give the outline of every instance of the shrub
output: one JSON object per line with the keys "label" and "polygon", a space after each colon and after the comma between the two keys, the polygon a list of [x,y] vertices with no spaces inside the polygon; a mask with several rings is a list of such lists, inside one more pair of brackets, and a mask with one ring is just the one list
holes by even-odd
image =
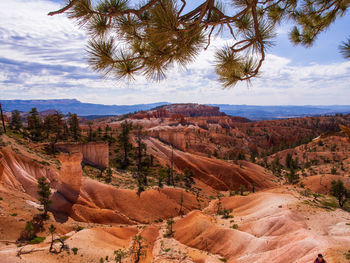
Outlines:
{"label": "shrub", "polygon": [[26,224],[25,228],[21,233],[19,239],[20,240],[31,240],[35,237],[35,233],[34,226],[32,222],[33,221],[30,221],[26,222]]}
{"label": "shrub", "polygon": [[84,229],[85,228],[81,226],[77,226],[76,231],[78,232]]}
{"label": "shrub", "polygon": [[74,255],[77,255],[78,250],[79,249],[75,247],[71,249]]}
{"label": "shrub", "polygon": [[162,236],[167,237],[172,237],[174,233],[173,228],[174,220],[171,218],[167,220],[167,232]]}
{"label": "shrub", "polygon": [[31,244],[37,244],[42,243],[45,239],[45,237],[41,237],[37,236],[38,237],[35,237],[31,240],[28,242]]}
{"label": "shrub", "polygon": [[219,213],[217,214],[221,215],[223,219],[226,219],[233,218],[233,216],[229,214],[232,212],[232,209],[223,209],[217,212]]}
{"label": "shrub", "polygon": [[114,251],[115,259],[116,262],[120,263],[122,262],[122,258],[127,255],[127,252],[125,250],[119,249]]}
{"label": "shrub", "polygon": [[236,229],[238,229],[238,224],[233,224],[231,227],[231,228]]}
{"label": "shrub", "polygon": [[335,175],[337,172],[337,171],[336,167],[333,166],[331,170],[331,174]]}

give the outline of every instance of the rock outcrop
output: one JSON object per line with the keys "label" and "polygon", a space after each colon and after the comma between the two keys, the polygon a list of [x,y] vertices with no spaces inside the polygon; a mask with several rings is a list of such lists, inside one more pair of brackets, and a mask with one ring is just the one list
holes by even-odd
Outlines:
{"label": "rock outcrop", "polygon": [[275,186],[275,178],[270,174],[265,172],[263,167],[255,164],[244,161],[240,161],[238,165],[214,158],[210,158],[177,150],[172,151],[170,146],[165,144],[154,138],[150,138],[144,141],[150,151],[163,165],[170,164],[172,157],[175,170],[182,172],[185,168],[192,170],[194,177],[214,189],[219,190],[239,189],[240,185],[244,185],[247,189],[251,189],[253,186],[259,189],[269,188]]}
{"label": "rock outcrop", "polygon": [[37,160],[33,159],[28,156],[20,154],[13,152],[10,148],[6,147],[6,148],[1,149],[0,154],[3,157],[0,157],[0,172],[2,169],[2,173],[0,175],[0,181],[3,185],[25,192],[33,197],[37,197],[37,181],[40,177],[44,177],[48,179],[53,186],[57,184],[57,171],[53,168],[46,166],[42,164]]}
{"label": "rock outcrop", "polygon": [[64,197],[72,202],[76,201],[80,191],[82,184],[82,169],[81,164],[83,157],[82,153],[77,152],[75,153],[61,153],[59,157],[60,163],[61,163],[61,167],[58,178],[59,178],[59,185],[57,188],[58,192],[64,196]]}
{"label": "rock outcrop", "polygon": [[203,116],[207,117],[214,116],[226,116],[226,114],[220,111],[219,107],[197,104],[191,103],[186,104],[175,104],[162,106],[148,111],[142,111],[135,114],[130,117],[134,119],[157,118],[171,118],[180,119],[184,117],[194,117]]}
{"label": "rock outcrop", "polygon": [[109,164],[109,148],[108,143],[102,142],[90,142],[88,143],[60,143],[56,144],[56,148],[62,151],[71,153],[78,152],[82,153],[83,159],[83,161],[94,166],[96,166],[102,169],[108,168]]}

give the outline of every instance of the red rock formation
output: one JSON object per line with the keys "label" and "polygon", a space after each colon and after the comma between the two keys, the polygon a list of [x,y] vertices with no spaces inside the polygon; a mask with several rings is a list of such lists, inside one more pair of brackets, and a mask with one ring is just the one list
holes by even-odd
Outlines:
{"label": "red rock formation", "polygon": [[186,104],[175,104],[162,106],[148,111],[142,111],[135,114],[130,117],[133,119],[165,118],[169,118],[181,119],[184,117],[213,116],[226,116],[226,113],[220,112],[219,107],[205,105],[190,103]]}
{"label": "red rock formation", "polygon": [[[150,223],[160,218],[164,219],[176,216],[178,216],[181,206],[181,194],[183,199],[182,210],[185,213],[198,208],[198,201],[194,195],[179,189],[170,189],[150,190],[142,192],[140,196],[134,190],[122,189],[118,189],[112,186],[97,182],[88,178],[84,178],[82,186],[79,195],[73,203],[64,196],[59,194],[54,196],[52,208],[56,211],[67,214],[77,221],[101,223],[124,223],[128,224],[145,223]],[[203,205],[208,204],[205,201]]]}
{"label": "red rock formation", "polygon": [[87,143],[58,143],[56,144],[56,148],[63,151],[74,152],[78,152],[82,153],[83,157],[83,161],[89,164],[99,167],[103,169],[108,167],[109,165],[109,148],[108,143],[102,142],[91,142]]}
{"label": "red rock formation", "polygon": [[2,174],[0,175],[1,183],[8,187],[12,187],[18,190],[23,191],[32,196],[37,198],[37,181],[40,177],[44,177],[55,184],[57,179],[57,171],[50,167],[45,166],[27,156],[18,154],[14,152],[8,148],[2,148],[0,154],[2,155],[0,167],[0,170],[3,170]]}
{"label": "red rock formation", "polygon": [[[137,196],[136,190],[118,189],[112,186],[101,183],[91,179],[82,177],[81,163],[82,157],[82,153],[66,153],[60,155],[60,160],[61,166],[60,170],[42,165],[27,156],[17,154],[8,149],[1,149],[0,170],[1,183],[7,188],[11,188],[14,190],[24,192],[37,199],[37,179],[43,176],[49,180],[52,191],[52,201],[51,210],[61,215],[69,216],[78,221],[100,223],[125,223],[129,224],[144,223],[150,223],[159,218],[168,218],[178,216],[181,210],[185,213],[198,208],[198,201],[194,195],[181,189],[172,189],[148,190]],[[206,200],[202,204],[207,205]]]}
{"label": "red rock formation", "polygon": [[59,159],[61,164],[61,168],[59,174],[59,181],[69,186],[71,189],[79,192],[82,184],[81,179],[82,181],[82,169],[81,164],[83,157],[82,153],[76,152],[78,153],[62,153],[60,154]]}
{"label": "red rock formation", "polygon": [[242,185],[249,189],[254,185],[258,188],[268,188],[275,185],[274,181],[275,179],[272,175],[265,173],[264,168],[258,165],[243,161],[241,161],[241,165],[226,162],[218,159],[210,158],[180,151],[175,149],[173,153],[170,147],[153,138],[149,138],[146,142],[152,154],[163,164],[170,164],[171,156],[173,155],[174,168],[182,172],[186,167],[194,172],[194,177],[217,190],[238,189]]}

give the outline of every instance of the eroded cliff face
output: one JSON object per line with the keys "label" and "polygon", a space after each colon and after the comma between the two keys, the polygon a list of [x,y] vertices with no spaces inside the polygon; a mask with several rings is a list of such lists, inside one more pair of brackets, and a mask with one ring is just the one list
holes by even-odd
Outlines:
{"label": "eroded cliff face", "polygon": [[173,146],[178,149],[185,151],[186,149],[186,138],[187,134],[184,128],[183,127],[179,128],[164,127],[163,129],[151,129],[150,132],[151,137],[153,137],[157,138],[161,141]]}
{"label": "eroded cliff face", "polygon": [[88,143],[60,143],[56,144],[57,149],[68,152],[72,153],[76,152],[80,152],[82,155],[84,163],[85,162],[103,169],[108,167],[109,163],[109,148],[108,143],[100,142],[90,142]]}
{"label": "eroded cliff face", "polygon": [[57,184],[57,170],[51,167],[40,164],[39,160],[33,159],[31,157],[13,152],[10,148],[6,147],[1,149],[0,152],[1,157],[0,158],[0,181],[4,186],[16,189],[24,192],[30,195],[30,196],[37,197],[37,181],[40,177],[44,177],[48,179],[52,187],[55,187]]}
{"label": "eroded cliff face", "polygon": [[67,189],[71,190],[75,192],[79,192],[82,184],[82,170],[81,163],[83,159],[83,155],[79,152],[74,152],[76,153],[61,153],[59,157],[60,163],[61,163],[61,167],[58,178],[59,178],[60,184],[61,184],[58,190],[60,191]]}
{"label": "eroded cliff face", "polygon": [[258,165],[241,160],[239,164],[229,163],[218,159],[205,157],[175,149],[172,151],[171,147],[154,138],[150,138],[145,141],[149,150],[163,165],[170,164],[172,158],[173,160],[174,169],[183,172],[185,168],[192,170],[195,178],[207,185],[216,190],[221,190],[238,189],[242,184],[248,189],[252,189],[253,185],[257,189],[263,189],[272,187],[276,185],[274,176],[270,173],[265,172],[264,168]]}

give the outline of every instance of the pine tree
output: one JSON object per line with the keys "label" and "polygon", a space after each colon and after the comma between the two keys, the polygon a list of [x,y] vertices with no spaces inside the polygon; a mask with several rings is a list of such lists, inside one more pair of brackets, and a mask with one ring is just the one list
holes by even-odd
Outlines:
{"label": "pine tree", "polygon": [[28,129],[30,133],[32,140],[37,141],[41,140],[42,135],[42,131],[43,127],[42,121],[36,108],[32,108],[32,109],[29,113],[28,117],[27,118]]}
{"label": "pine tree", "polygon": [[88,127],[88,140],[89,142],[93,141],[93,131],[92,127],[93,123],[92,121],[88,121],[87,123]]}
{"label": "pine tree", "polygon": [[121,132],[118,137],[118,141],[123,151],[123,157],[122,164],[122,168],[126,168],[129,164],[130,163],[129,158],[129,152],[131,151],[132,147],[131,143],[130,142],[130,132],[132,129],[132,123],[125,120],[121,125]]}
{"label": "pine tree", "polygon": [[191,188],[193,183],[194,183],[193,175],[194,177],[193,171],[187,168],[185,168],[184,171],[184,177],[185,185],[187,188]]}
{"label": "pine tree", "polygon": [[111,168],[108,167],[106,171],[105,180],[106,183],[110,183],[112,179],[112,172]]}
{"label": "pine tree", "polygon": [[39,196],[39,200],[41,205],[43,206],[43,211],[42,217],[45,221],[47,219],[47,215],[49,207],[52,202],[50,199],[51,192],[49,184],[46,179],[45,177],[40,177],[38,180],[38,190],[37,192]]}
{"label": "pine tree", "polygon": [[137,146],[136,147],[136,160],[138,176],[138,182],[139,186],[145,186],[148,184],[147,179],[147,174],[148,170],[147,163],[143,160],[146,155],[146,144],[143,143],[143,135],[144,137],[143,130],[143,126],[139,125],[135,127],[136,132],[135,137]]}
{"label": "pine tree", "polygon": [[22,128],[23,124],[22,125],[22,120],[20,114],[21,113],[17,110],[13,110],[11,116],[11,120],[10,125],[13,130],[18,131]]}
{"label": "pine tree", "polygon": [[345,203],[350,196],[350,192],[344,185],[343,181],[342,181],[338,179],[337,181],[333,180],[331,183],[331,195],[335,196],[337,199],[340,207],[343,207]]}
{"label": "pine tree", "polygon": [[[71,0],[61,9],[48,14],[52,15],[68,12],[68,17],[75,20],[86,29],[90,36],[88,47],[89,55],[89,62],[93,69],[105,75],[109,74],[122,78],[132,79],[136,73],[141,73],[151,79],[159,80],[164,78],[167,70],[174,64],[185,66],[194,61],[202,50],[206,50],[212,43],[212,37],[218,33],[224,32],[231,37],[223,47],[217,50],[214,63],[216,73],[219,77],[219,81],[226,87],[233,86],[242,81],[249,81],[258,75],[265,59],[267,50],[273,45],[278,25],[286,21],[293,26],[289,34],[291,42],[296,45],[311,46],[320,34],[328,29],[333,23],[346,14],[349,7],[348,1],[340,0],[331,1],[319,0],[284,0],[250,1],[232,0],[228,9],[221,2],[213,0],[192,1],[198,4],[192,9],[188,9],[188,0],[175,1],[171,0],[128,1],[102,0],[98,1],[82,0]],[[339,48],[345,58],[350,58],[350,39],[346,39]],[[124,45],[118,45],[122,41]]]}
{"label": "pine tree", "polygon": [[68,116],[68,120],[69,130],[74,140],[74,141],[78,141],[81,134],[81,130],[79,124],[79,120],[77,114],[74,113],[74,114],[69,113]]}
{"label": "pine tree", "polygon": [[139,263],[142,257],[146,255],[146,250],[147,246],[145,243],[145,237],[144,239],[141,235],[137,235],[133,237],[133,243],[130,249],[130,253],[134,261],[134,263]]}

